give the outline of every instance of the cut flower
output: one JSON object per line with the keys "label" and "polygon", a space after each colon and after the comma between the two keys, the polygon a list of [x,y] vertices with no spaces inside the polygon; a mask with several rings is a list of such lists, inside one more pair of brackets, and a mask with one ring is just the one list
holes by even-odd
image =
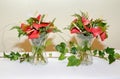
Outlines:
{"label": "cut flower", "polygon": [[104,20],[100,19],[94,19],[96,20],[92,19],[89,19],[88,15],[86,14],[88,13],[81,12],[81,15],[77,14],[72,15],[76,18],[71,22],[71,23],[69,27],[67,28],[69,29],[71,33],[84,34],[82,35],[88,36],[92,35],[94,37],[98,37],[99,36],[103,42],[107,37],[107,29],[108,25],[107,24]]}
{"label": "cut flower", "polygon": [[27,21],[27,23],[21,23],[21,26],[16,26],[11,29],[17,29],[19,34],[18,33],[18,37],[23,36],[21,35],[25,36],[24,35],[28,36],[29,40],[30,39],[40,38],[38,37],[43,33],[47,34],[51,32],[57,32],[61,30],[58,30],[56,26],[54,26],[54,23],[55,19],[51,22],[47,22],[43,21],[43,20],[45,16],[46,15],[40,15],[40,14],[36,17],[30,17]]}

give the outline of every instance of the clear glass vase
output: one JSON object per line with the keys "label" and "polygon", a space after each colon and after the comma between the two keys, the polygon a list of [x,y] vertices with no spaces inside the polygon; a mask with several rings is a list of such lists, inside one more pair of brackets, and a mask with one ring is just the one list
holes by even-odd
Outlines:
{"label": "clear glass vase", "polygon": [[77,34],[77,35],[76,39],[78,44],[80,48],[79,47],[77,57],[80,58],[81,62],[81,65],[89,65],[93,63],[93,60],[91,51],[91,47],[93,40],[93,36],[89,35],[91,36],[86,36],[82,34]]}
{"label": "clear glass vase", "polygon": [[47,36],[47,35],[43,33],[44,34],[40,34],[40,37],[35,39],[32,39],[30,40],[32,45],[32,62],[35,64],[46,64],[48,62],[47,57],[45,51],[45,43]]}

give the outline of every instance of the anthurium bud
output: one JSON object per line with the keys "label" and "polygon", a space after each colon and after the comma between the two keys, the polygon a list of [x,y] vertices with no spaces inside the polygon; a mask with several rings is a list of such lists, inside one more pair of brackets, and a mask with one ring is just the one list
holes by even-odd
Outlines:
{"label": "anthurium bud", "polygon": [[93,27],[92,29],[91,27],[91,31],[94,37],[98,36],[99,35],[103,32],[101,28],[99,27]]}
{"label": "anthurium bud", "polygon": [[107,36],[106,32],[104,32],[100,34],[100,37],[103,42],[107,37]]}
{"label": "anthurium bud", "polygon": [[37,17],[38,22],[41,18],[41,15],[39,14]]}
{"label": "anthurium bud", "polygon": [[48,22],[42,22],[40,25],[40,27],[45,27],[49,26],[50,23]]}
{"label": "anthurium bud", "polygon": [[21,28],[24,32],[28,31],[26,30],[30,28],[30,26],[23,23],[21,24]]}
{"label": "anthurium bud", "polygon": [[75,27],[71,29],[71,33],[80,33],[80,30]]}
{"label": "anthurium bud", "polygon": [[28,35],[29,40],[30,39],[34,39],[39,37],[39,31],[35,30],[33,32]]}
{"label": "anthurium bud", "polygon": [[83,25],[87,25],[91,22],[89,20],[84,17],[82,17],[82,21]]}

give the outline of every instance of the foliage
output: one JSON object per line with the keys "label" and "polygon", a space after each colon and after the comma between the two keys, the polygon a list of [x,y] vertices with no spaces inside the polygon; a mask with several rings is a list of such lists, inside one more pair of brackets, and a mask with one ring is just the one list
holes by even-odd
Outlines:
{"label": "foliage", "polygon": [[12,50],[10,54],[8,54],[4,53],[4,58],[7,58],[11,60],[11,61],[14,60],[12,61],[20,60],[20,62],[27,61],[28,63],[31,59],[30,55],[28,54],[30,53],[25,53],[21,54],[18,52],[13,52]]}
{"label": "foliage", "polygon": [[108,47],[103,50],[94,50],[93,52],[94,56],[97,56],[106,60],[109,61],[109,64],[112,64],[115,60],[120,58],[120,54],[115,52],[115,49],[113,48]]}
{"label": "foliage", "polygon": [[[120,54],[115,52],[115,49],[113,48],[108,47],[103,50],[90,50],[92,49],[88,47],[87,44],[82,47],[76,43],[74,42],[69,42],[69,46],[68,46],[63,42],[59,43],[61,44],[56,45],[56,49],[59,53],[60,52],[59,60],[63,60],[67,58],[68,60],[67,66],[79,66],[81,63],[83,59],[82,58],[82,54],[80,54],[79,58],[77,55],[82,52],[89,51],[91,52],[93,56],[98,57],[104,59],[110,63],[108,64],[111,64],[117,60],[118,59],[120,59]],[[71,54],[67,56],[66,54],[68,53]]]}
{"label": "foliage", "polygon": [[56,50],[60,52],[59,60],[63,60],[67,57],[65,56],[68,51],[68,48],[67,48],[65,43],[63,42],[60,43],[60,44],[56,46]]}

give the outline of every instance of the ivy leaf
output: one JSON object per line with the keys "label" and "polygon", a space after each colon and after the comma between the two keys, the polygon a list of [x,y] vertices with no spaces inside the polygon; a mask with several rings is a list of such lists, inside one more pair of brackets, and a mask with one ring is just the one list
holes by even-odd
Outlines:
{"label": "ivy leaf", "polygon": [[61,53],[61,50],[63,50],[61,46],[59,45],[58,45],[54,48],[57,48],[55,49]]}
{"label": "ivy leaf", "polygon": [[115,51],[114,52],[114,48],[110,48],[108,46],[105,50],[107,54],[112,55],[114,55]]}
{"label": "ivy leaf", "polygon": [[10,56],[5,53],[3,53],[4,58],[10,58]]}
{"label": "ivy leaf", "polygon": [[114,55],[115,59],[119,59],[120,58],[120,54],[119,53],[115,53]]}
{"label": "ivy leaf", "polygon": [[30,61],[31,57],[30,58],[29,54],[24,53],[24,55],[23,53],[20,59],[20,63],[26,60],[28,63]]}
{"label": "ivy leaf", "polygon": [[111,64],[115,61],[115,57],[113,55],[109,55],[108,58],[109,60],[109,64]]}
{"label": "ivy leaf", "polygon": [[66,58],[65,54],[60,54],[60,55],[58,59],[60,60],[64,60]]}
{"label": "ivy leaf", "polygon": [[70,50],[70,51],[72,54],[76,54],[77,52],[77,48],[76,47],[72,47]]}
{"label": "ivy leaf", "polygon": [[57,51],[58,51],[63,54],[68,52],[68,48],[67,50],[66,45],[64,42],[61,42],[60,44],[55,47]]}
{"label": "ivy leaf", "polygon": [[99,51],[99,56],[102,58],[104,58],[105,53],[103,51]]}
{"label": "ivy leaf", "polygon": [[62,48],[65,48],[66,46],[67,45],[63,42],[60,43],[60,44]]}
{"label": "ivy leaf", "polygon": [[68,62],[67,66],[79,66],[81,62],[80,59],[78,59],[73,55],[68,58]]}
{"label": "ivy leaf", "polygon": [[95,57],[97,54],[97,50],[94,50],[93,52]]}
{"label": "ivy leaf", "polygon": [[10,54],[11,55],[8,55],[4,53],[4,58],[9,58],[11,60],[18,60],[19,59],[21,55],[17,52],[16,53],[12,51]]}

